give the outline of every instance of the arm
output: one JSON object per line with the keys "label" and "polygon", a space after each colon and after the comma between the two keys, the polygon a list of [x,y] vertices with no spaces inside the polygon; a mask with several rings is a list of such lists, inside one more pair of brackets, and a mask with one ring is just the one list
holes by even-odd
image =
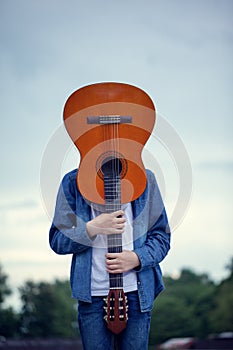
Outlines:
{"label": "arm", "polygon": [[120,210],[109,214],[104,213],[91,220],[91,215],[90,208],[77,189],[76,184],[76,172],[72,172],[64,176],[58,192],[53,222],[49,234],[49,240],[51,248],[58,254],[67,254],[74,253],[78,254],[92,246],[93,241],[98,234],[123,234],[125,222],[124,212]]}
{"label": "arm", "polygon": [[[106,253],[106,264],[107,272],[112,273],[123,273],[133,269],[140,271],[155,266],[161,262],[167,254],[170,248],[170,231],[166,213],[159,189],[152,171],[147,173],[148,177],[148,184],[146,189],[142,196],[137,200],[135,201],[134,205],[136,217],[134,223],[134,228],[137,232],[134,236],[139,237],[137,242],[135,242],[135,249],[132,251],[125,250],[120,253]],[[143,225],[139,224],[143,221]]]}
{"label": "arm", "polygon": [[143,211],[142,217],[140,220],[143,218],[148,221],[148,227],[146,235],[143,243],[141,237],[137,239],[141,244],[135,244],[136,249],[135,247],[134,251],[137,255],[140,261],[140,266],[139,271],[155,266],[163,260],[167,254],[170,248],[170,230],[166,213],[161,195],[156,181],[153,173],[148,171],[148,184],[147,189],[145,209]]}
{"label": "arm", "polygon": [[147,233],[147,237],[144,243],[138,248],[134,249],[134,251],[130,251],[126,250],[120,253],[106,253],[106,267],[108,273],[123,273],[136,268],[136,271],[140,271],[144,269],[152,267],[160,263],[164,258],[167,254],[170,247],[170,233],[166,233],[165,228],[167,228],[167,219],[166,215],[165,208],[159,218],[153,226]]}
{"label": "arm", "polygon": [[76,187],[76,172],[72,172],[66,175],[65,175],[59,188],[53,221],[49,233],[49,242],[52,249],[59,254],[67,254],[80,253],[90,247],[92,243],[92,241],[89,236],[86,229],[86,222],[91,218],[89,213],[90,209],[86,202],[82,198]]}
{"label": "arm", "polygon": [[134,249],[134,251],[137,255],[140,261],[140,268],[138,271],[152,267],[159,264],[163,260],[167,254],[170,248],[170,232],[166,232],[167,226],[167,219],[165,209],[164,210],[158,219],[152,227],[147,233],[146,241],[139,247]]}

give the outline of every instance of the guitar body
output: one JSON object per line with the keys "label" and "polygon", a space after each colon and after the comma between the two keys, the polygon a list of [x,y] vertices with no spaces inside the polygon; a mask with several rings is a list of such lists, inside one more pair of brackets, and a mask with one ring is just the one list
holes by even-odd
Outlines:
{"label": "guitar body", "polygon": [[68,99],[64,108],[64,120],[66,128],[69,134],[80,153],[80,161],[77,182],[78,187],[84,198],[92,202],[105,205],[103,165],[107,162],[115,160],[120,170],[121,186],[121,199],[122,203],[131,202],[140,196],[146,187],[146,175],[144,166],[141,158],[141,154],[144,146],[150,135],[155,123],[155,108],[151,99],[144,91],[131,85],[120,83],[97,83],[82,88],[74,92]]}
{"label": "guitar body", "polygon": [[[122,203],[128,203],[139,197],[145,189],[147,180],[144,166],[141,157],[142,150],[152,131],[155,121],[155,109],[153,103],[147,94],[139,88],[127,84],[117,83],[100,83],[84,87],[74,92],[68,99],[64,108],[64,120],[66,128],[73,141],[80,153],[80,162],[77,180],[77,185],[84,198],[91,202],[105,205],[105,212],[110,213],[121,209]],[[119,334],[126,327],[127,319],[127,300],[123,288],[123,273],[109,273],[109,291],[105,306],[107,326],[114,334]],[[108,252],[115,253],[122,253],[122,234],[112,234],[107,236],[108,244]]]}

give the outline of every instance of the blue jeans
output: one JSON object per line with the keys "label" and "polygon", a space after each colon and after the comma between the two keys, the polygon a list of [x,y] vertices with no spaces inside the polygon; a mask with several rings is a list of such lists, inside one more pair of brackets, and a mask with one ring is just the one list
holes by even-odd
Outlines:
{"label": "blue jeans", "polygon": [[138,294],[137,292],[131,292],[126,294],[128,299],[128,316],[127,327],[120,334],[115,335],[110,331],[108,330],[106,322],[104,318],[105,313],[103,307],[105,305],[103,297],[92,297],[92,303],[88,303],[79,301],[78,310],[78,318],[80,331],[84,350],[114,350],[114,343],[117,343],[117,349],[122,350],[148,350],[148,342],[150,326],[151,314],[150,312],[141,312],[139,303]]}

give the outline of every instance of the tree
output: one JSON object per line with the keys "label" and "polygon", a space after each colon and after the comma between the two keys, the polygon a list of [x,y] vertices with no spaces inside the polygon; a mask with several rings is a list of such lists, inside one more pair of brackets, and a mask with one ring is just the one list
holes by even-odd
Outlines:
{"label": "tree", "polygon": [[12,292],[10,288],[7,283],[8,276],[4,273],[2,266],[0,264],[0,307],[2,307],[2,305],[4,302],[6,297],[10,295]]}
{"label": "tree", "polygon": [[230,279],[233,275],[233,257],[231,257],[230,261],[225,267],[227,271],[228,269],[230,273],[229,276]]}
{"label": "tree", "polygon": [[6,338],[10,337],[14,337],[18,335],[19,333],[19,321],[18,316],[15,312],[11,307],[7,307],[9,308],[4,308],[0,310],[0,335],[6,337]]}
{"label": "tree", "polygon": [[160,296],[155,304],[152,314],[151,326],[150,339],[150,344],[158,344],[169,338],[178,337],[190,336],[192,333],[192,312],[191,308],[186,305],[182,298],[177,298],[176,296],[168,295],[167,296],[166,292]]}
{"label": "tree", "polygon": [[230,272],[229,277],[222,281],[216,288],[213,300],[214,306],[209,316],[209,319],[213,333],[216,333],[229,331],[233,332],[233,312],[232,314],[233,306],[233,257],[230,262],[226,267]]}
{"label": "tree", "polygon": [[152,314],[152,318],[150,339],[150,343],[160,343],[172,337],[191,337],[189,336],[203,337],[207,336],[211,331],[208,318],[210,312],[213,306],[213,302],[212,302],[215,289],[215,285],[210,280],[206,274],[197,275],[192,271],[188,269],[182,269],[179,279],[174,279],[170,277],[166,277],[164,278],[166,289],[159,297],[155,303],[155,307]]}
{"label": "tree", "polygon": [[75,337],[74,327],[76,324],[76,312],[70,296],[70,289],[68,281],[61,281],[57,280],[53,283],[42,282],[36,283],[32,281],[28,281],[19,289],[22,302],[22,309],[20,314],[21,326],[21,331],[24,336],[29,337],[41,337],[45,338],[52,337]]}
{"label": "tree", "polygon": [[0,264],[0,335],[6,337],[12,337],[16,335],[18,330],[18,319],[17,315],[14,310],[10,307],[6,307],[5,308],[4,303],[6,299],[12,292],[7,282],[8,277],[4,272],[2,267]]}

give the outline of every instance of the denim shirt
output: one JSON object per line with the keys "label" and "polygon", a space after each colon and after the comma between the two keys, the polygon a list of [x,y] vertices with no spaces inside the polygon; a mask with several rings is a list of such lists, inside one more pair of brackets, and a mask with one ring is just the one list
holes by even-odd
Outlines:
{"label": "denim shirt", "polygon": [[[141,196],[132,202],[133,219],[134,250],[140,261],[140,267],[136,269],[139,299],[142,312],[149,311],[152,309],[154,300],[157,296],[164,288],[161,270],[159,264],[166,256],[170,248],[170,231],[166,213],[159,189],[153,173],[149,170],[146,170],[147,176],[147,184],[146,188]],[[72,254],[72,259],[70,277],[72,296],[77,299],[88,302],[92,302],[91,293],[91,280],[92,240],[88,235],[86,229],[86,224],[91,218],[91,210],[90,203],[84,199],[79,191],[76,182],[77,168],[64,176],[58,192],[54,216],[49,235],[49,242],[52,249],[58,254]]]}

